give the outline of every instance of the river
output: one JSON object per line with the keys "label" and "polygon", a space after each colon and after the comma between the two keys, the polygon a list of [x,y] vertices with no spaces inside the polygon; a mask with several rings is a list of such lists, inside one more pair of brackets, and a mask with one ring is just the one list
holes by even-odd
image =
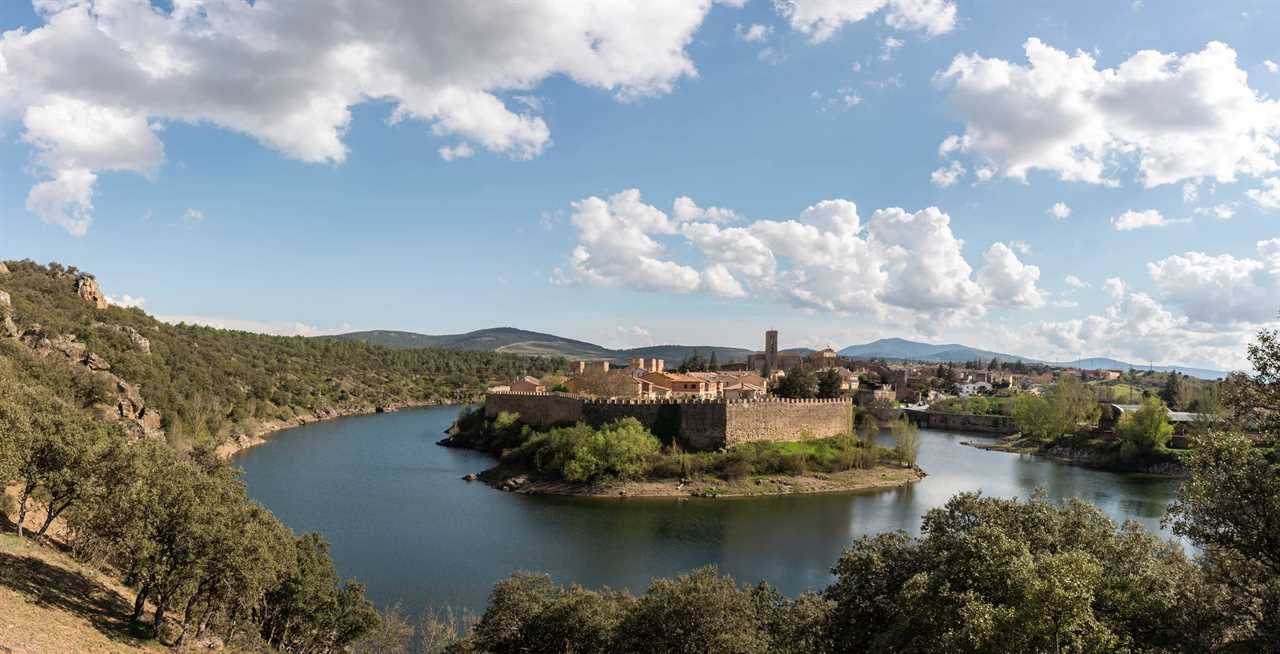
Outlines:
{"label": "river", "polygon": [[329,541],[339,574],[361,580],[379,608],[397,602],[413,616],[428,604],[482,610],[492,585],[516,570],[545,571],[558,581],[643,591],[652,577],[673,575],[710,563],[744,581],[766,580],[788,595],[823,588],[830,580],[829,567],[856,536],[900,529],[917,534],[922,514],[959,492],[980,490],[990,496],[1025,497],[1042,487],[1051,498],[1079,497],[1094,503],[1115,519],[1133,519],[1156,531],[1178,484],[1174,480],[1089,470],[1030,456],[986,451],[960,444],[983,436],[923,430],[919,462],[929,477],[908,487],[858,493],[737,499],[595,499],[508,494],[459,477],[488,468],[494,461],[487,455],[435,445],[458,412],[458,407],[436,407],[326,421],[282,432],[238,457],[249,493],[297,532],[317,531]]}

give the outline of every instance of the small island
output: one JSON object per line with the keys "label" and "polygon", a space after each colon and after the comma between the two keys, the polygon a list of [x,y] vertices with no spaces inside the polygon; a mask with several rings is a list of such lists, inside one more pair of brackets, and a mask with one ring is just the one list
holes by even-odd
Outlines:
{"label": "small island", "polygon": [[[812,437],[805,429],[794,432],[788,440],[756,440],[711,449],[695,447],[679,432],[660,438],[635,415],[618,417],[593,427],[585,421],[558,421],[558,426],[537,427],[526,422],[517,411],[496,411],[493,405],[506,398],[490,396],[485,406],[463,412],[442,445],[488,452],[499,459],[495,467],[466,477],[508,492],[603,497],[732,497],[839,492],[901,486],[921,479],[926,475],[915,463],[919,440],[917,428],[905,421],[893,422],[894,448],[878,447],[867,428],[860,437],[851,428],[834,436]],[[659,413],[677,414],[684,407],[719,415],[732,403],[610,403],[606,405],[625,412],[627,407],[658,408]],[[586,404],[590,401],[565,395],[525,396],[519,398],[527,403],[575,401]],[[845,424],[852,428],[853,407],[848,403],[812,403],[809,408],[830,411],[833,404],[845,410]],[[805,406],[801,403],[786,403],[791,411]],[[778,401],[760,400],[757,404],[774,404]]]}

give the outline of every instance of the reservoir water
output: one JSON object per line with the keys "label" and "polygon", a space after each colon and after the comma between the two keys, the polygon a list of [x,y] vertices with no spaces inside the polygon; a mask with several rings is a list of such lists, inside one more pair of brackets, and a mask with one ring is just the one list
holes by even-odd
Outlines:
{"label": "reservoir water", "polygon": [[1155,531],[1178,486],[1175,480],[1089,470],[1030,456],[986,451],[960,444],[982,436],[923,430],[919,462],[929,477],[908,487],[858,493],[740,499],[596,499],[520,495],[500,492],[478,482],[466,483],[459,477],[488,468],[494,461],[487,455],[435,445],[458,412],[458,407],[438,407],[332,420],[281,432],[237,458],[250,494],[297,532],[316,531],[328,539],[340,575],[362,581],[378,607],[399,602],[412,616],[428,605],[482,610],[493,583],[518,570],[547,571],[557,582],[643,591],[652,577],[673,575],[710,563],[746,582],[765,580],[789,594],[819,589],[830,583],[829,567],[856,536],[900,529],[917,534],[922,514],[959,492],[979,490],[990,496],[1025,497],[1041,487],[1050,498],[1079,497],[1093,503],[1117,520],[1132,519]]}

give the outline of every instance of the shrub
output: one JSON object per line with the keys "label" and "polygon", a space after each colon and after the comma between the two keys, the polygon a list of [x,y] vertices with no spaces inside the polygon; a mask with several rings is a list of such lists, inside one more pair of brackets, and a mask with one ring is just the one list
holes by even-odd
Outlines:
{"label": "shrub", "polygon": [[637,478],[647,470],[650,458],[661,449],[659,441],[634,418],[624,418],[605,425],[598,430],[581,423],[570,427],[558,428],[534,435],[503,459],[507,462],[522,465],[531,465],[542,473],[554,475],[571,482],[589,482],[607,478]]}

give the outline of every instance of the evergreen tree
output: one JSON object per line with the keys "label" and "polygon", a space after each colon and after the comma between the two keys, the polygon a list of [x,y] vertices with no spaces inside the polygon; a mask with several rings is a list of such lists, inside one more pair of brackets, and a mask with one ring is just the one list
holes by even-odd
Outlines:
{"label": "evergreen tree", "polygon": [[716,351],[713,350],[710,357],[709,362],[707,366],[708,371],[714,372],[718,372],[720,368]]}

